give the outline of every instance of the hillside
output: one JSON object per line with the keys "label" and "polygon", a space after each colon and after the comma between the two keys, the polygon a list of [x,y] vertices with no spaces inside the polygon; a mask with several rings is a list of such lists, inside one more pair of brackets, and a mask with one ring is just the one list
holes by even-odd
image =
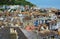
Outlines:
{"label": "hillside", "polygon": [[28,5],[32,6],[35,5],[25,0],[0,0],[0,5],[24,5],[22,6]]}

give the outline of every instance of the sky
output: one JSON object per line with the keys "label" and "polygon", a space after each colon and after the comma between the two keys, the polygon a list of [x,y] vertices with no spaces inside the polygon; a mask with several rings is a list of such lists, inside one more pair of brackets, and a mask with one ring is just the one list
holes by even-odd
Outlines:
{"label": "sky", "polygon": [[50,7],[55,8],[56,8],[60,9],[60,0],[26,0],[34,4],[38,7],[45,8],[52,8]]}

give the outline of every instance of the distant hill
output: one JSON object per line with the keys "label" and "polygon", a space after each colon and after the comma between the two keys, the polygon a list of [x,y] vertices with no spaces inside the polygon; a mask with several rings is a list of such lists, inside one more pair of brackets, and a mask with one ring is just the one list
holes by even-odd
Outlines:
{"label": "distant hill", "polygon": [[28,5],[33,6],[35,5],[25,0],[0,0],[0,5],[24,5],[22,6]]}

